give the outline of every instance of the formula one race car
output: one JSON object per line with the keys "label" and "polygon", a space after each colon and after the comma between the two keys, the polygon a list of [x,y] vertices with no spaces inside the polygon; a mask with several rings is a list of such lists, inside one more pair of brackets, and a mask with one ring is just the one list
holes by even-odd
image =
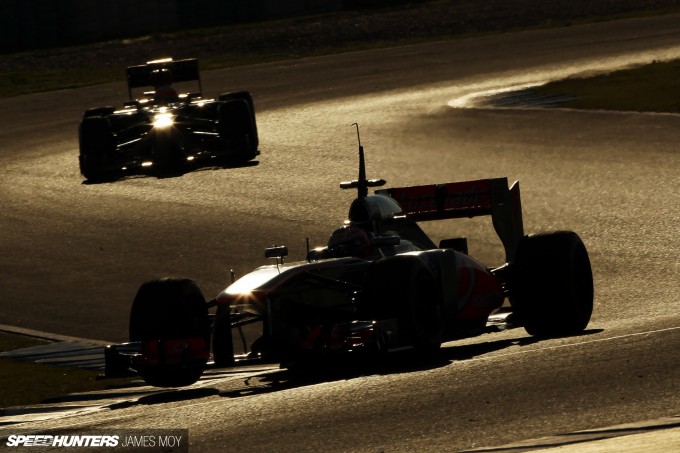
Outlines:
{"label": "formula one race car", "polygon": [[[287,247],[266,248],[265,257],[277,259],[276,264],[262,266],[237,280],[208,303],[192,280],[169,278],[147,282],[140,287],[132,306],[130,321],[130,343],[106,347],[106,376],[118,376],[133,368],[151,385],[166,387],[186,386],[198,380],[212,356],[216,366],[230,366],[236,364],[232,330],[255,321],[262,321],[262,335],[252,344],[249,355],[280,362],[283,367],[312,362],[317,357],[347,356],[352,353],[384,354],[408,349],[423,357],[435,354],[443,342],[485,333],[488,319],[509,299],[515,324],[522,325],[528,333],[541,338],[577,334],[587,328],[593,308],[593,279],[588,253],[577,233],[564,231],[524,236],[518,182],[508,189],[508,180],[503,178],[379,190],[369,196],[368,188],[384,185],[384,180],[366,180],[363,151],[360,145],[360,169],[357,181],[341,183],[342,188],[356,188],[359,196],[352,202],[346,223],[332,234],[326,247],[309,250],[305,262],[284,263]],[[436,246],[416,222],[489,215],[505,250],[506,264],[492,270],[468,255],[466,238],[446,239]],[[214,316],[207,312],[212,306],[217,306]]]}
{"label": "formula one race car", "polygon": [[[127,68],[127,81],[130,100],[125,102],[122,110],[111,106],[92,108],[85,112],[79,128],[79,160],[81,173],[88,180],[114,179],[130,172],[153,171],[169,174],[182,173],[189,165],[221,165],[226,158],[231,162],[247,162],[259,154],[259,144],[252,96],[247,92],[224,93],[216,99],[203,99],[198,63],[196,59],[173,60],[163,59]],[[199,91],[178,94],[173,83],[196,84]],[[133,89],[153,88],[138,99],[133,96]]]}

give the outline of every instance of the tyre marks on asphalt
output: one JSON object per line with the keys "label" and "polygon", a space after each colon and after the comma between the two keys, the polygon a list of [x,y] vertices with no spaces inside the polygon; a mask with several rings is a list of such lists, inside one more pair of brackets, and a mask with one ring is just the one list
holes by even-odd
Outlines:
{"label": "tyre marks on asphalt", "polygon": [[[112,380],[111,389],[71,394],[51,399],[39,404],[0,409],[0,426],[16,425],[87,414],[104,410],[112,410],[140,404],[149,404],[187,399],[194,399],[210,396],[218,391],[212,388],[216,382],[231,379],[247,379],[261,372],[269,372],[277,367],[259,365],[238,367],[227,369],[208,369],[197,384],[181,389],[164,389],[148,386],[141,380],[127,381],[122,383]],[[78,367],[104,372],[104,347],[96,341],[80,341],[68,340],[54,342],[0,353],[0,358],[9,358],[22,361],[29,361],[46,365]]]}
{"label": "tyre marks on asphalt", "polygon": [[64,341],[60,341],[0,353],[0,358],[9,358],[21,361],[28,361],[48,365],[78,367],[93,370],[103,370],[104,366],[104,346],[84,342]]}

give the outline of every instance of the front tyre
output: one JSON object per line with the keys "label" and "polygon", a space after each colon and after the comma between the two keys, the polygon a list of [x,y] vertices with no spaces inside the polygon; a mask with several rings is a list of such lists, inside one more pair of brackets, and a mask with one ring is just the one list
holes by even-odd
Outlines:
{"label": "front tyre", "polygon": [[229,99],[231,100],[221,101],[218,107],[218,122],[217,126],[220,137],[224,142],[229,154],[239,161],[248,161],[257,156],[259,140],[254,115],[247,100],[243,99]]}
{"label": "front tyre", "polygon": [[205,299],[199,288],[191,279],[164,278],[144,283],[139,289],[133,303],[130,316],[130,341],[141,342],[145,350],[142,358],[135,366],[142,378],[150,385],[161,387],[177,387],[191,385],[199,379],[207,363],[209,350],[210,330],[207,306]]}
{"label": "front tyre", "polygon": [[248,105],[249,110],[250,114],[250,121],[252,125],[252,132],[254,136],[254,145],[256,149],[259,145],[259,137],[258,137],[256,117],[254,101],[251,93],[246,91],[240,91],[236,92],[223,93],[217,98],[221,101],[235,100],[244,100]]}
{"label": "front tyre", "polygon": [[80,149],[79,162],[81,174],[88,180],[92,181],[103,180],[113,176],[111,169],[112,165],[115,161],[116,139],[108,120],[104,117],[100,116],[86,116],[79,125],[79,145]]}
{"label": "front tyre", "polygon": [[526,236],[519,243],[513,266],[513,280],[510,300],[515,312],[529,334],[542,337],[554,337],[577,334],[586,329],[592,314],[594,294],[592,270],[586,247],[576,233],[569,231],[559,231]]}

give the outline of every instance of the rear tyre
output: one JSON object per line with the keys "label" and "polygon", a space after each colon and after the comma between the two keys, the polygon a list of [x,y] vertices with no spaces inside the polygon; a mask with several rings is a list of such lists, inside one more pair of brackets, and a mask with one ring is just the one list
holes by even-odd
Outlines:
{"label": "rear tyre", "polygon": [[586,247],[576,233],[568,231],[559,231],[526,236],[519,243],[513,266],[513,278],[511,303],[516,314],[529,334],[541,337],[553,337],[577,334],[585,330],[592,314],[594,293],[592,270]]}
{"label": "rear tyre", "polygon": [[393,256],[378,261],[370,267],[367,276],[366,304],[368,310],[375,319],[397,318],[399,346],[412,345],[419,354],[427,356],[434,354],[441,346],[444,328],[443,317],[443,303],[440,289],[432,272],[421,259],[411,256]]}
{"label": "rear tyre", "polygon": [[185,279],[165,278],[144,283],[138,291],[131,309],[129,330],[131,341],[145,342],[161,340],[195,339],[198,345],[183,356],[181,363],[164,363],[163,357],[153,357],[155,363],[137,366],[137,371],[148,384],[160,387],[179,387],[193,384],[199,379],[207,363],[209,340],[209,321],[207,307],[204,297],[197,285],[191,280]]}
{"label": "rear tyre", "polygon": [[231,329],[230,311],[228,306],[224,305],[218,305],[215,316],[212,337],[212,341],[213,359],[216,366],[221,367],[233,366],[235,362],[233,343],[233,339]]}
{"label": "rear tyre", "polygon": [[99,116],[88,116],[82,119],[79,129],[79,140],[80,150],[79,161],[81,174],[88,180],[95,181],[109,178],[113,176],[112,164],[115,159],[116,139],[106,118]]}

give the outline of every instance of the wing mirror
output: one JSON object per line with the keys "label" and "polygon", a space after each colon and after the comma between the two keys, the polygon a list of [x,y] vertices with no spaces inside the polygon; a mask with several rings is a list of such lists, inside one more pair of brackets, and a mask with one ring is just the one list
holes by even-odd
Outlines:
{"label": "wing mirror", "polygon": [[270,247],[265,249],[265,258],[282,258],[288,256],[288,250],[286,246],[273,246],[275,247]]}

